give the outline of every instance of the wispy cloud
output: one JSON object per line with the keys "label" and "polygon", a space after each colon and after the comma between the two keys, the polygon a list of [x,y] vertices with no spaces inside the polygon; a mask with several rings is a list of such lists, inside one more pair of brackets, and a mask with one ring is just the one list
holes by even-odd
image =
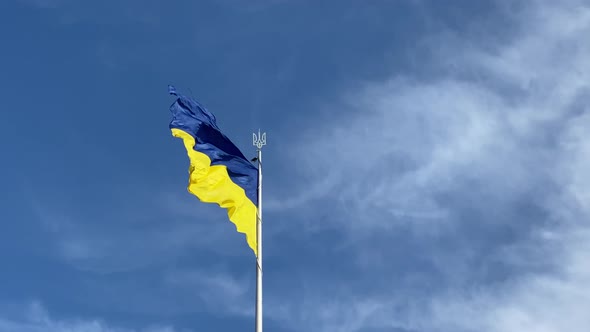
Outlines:
{"label": "wispy cloud", "polygon": [[[428,303],[427,319],[423,321],[406,321],[408,325],[422,329],[429,329],[436,327],[443,331],[478,331],[505,332],[518,330],[537,331],[585,331],[590,321],[586,313],[590,307],[590,299],[588,285],[590,278],[590,267],[587,263],[590,251],[588,244],[590,237],[590,227],[586,226],[582,228],[561,229],[539,233],[544,240],[535,248],[538,252],[533,259],[554,259],[560,262],[558,268],[551,273],[525,274],[501,283],[494,287],[467,287],[461,290],[454,290]],[[551,246],[551,251],[544,250],[546,246]],[[512,255],[519,254],[513,251]]]}
{"label": "wispy cloud", "polygon": [[[88,320],[82,319],[69,319],[65,320],[53,319],[40,302],[33,302],[27,307],[26,314],[19,318],[13,318],[0,315],[0,330],[4,331],[19,332],[177,332],[178,330],[168,326],[156,326],[137,329],[132,329],[113,326],[99,319],[92,319]],[[183,332],[189,332],[184,329]]]}
{"label": "wispy cloud", "polygon": [[[342,116],[320,126],[310,125],[310,132],[292,146],[300,169],[307,170],[308,182],[321,181],[327,171],[338,181],[298,202],[314,215],[326,208],[334,217],[324,220],[322,226],[339,232],[350,241],[350,250],[359,265],[375,259],[362,283],[330,292],[320,286],[313,287],[286,311],[299,313],[285,318],[294,326],[320,327],[324,331],[342,330],[342,317],[346,317],[346,331],[405,329],[413,331],[584,331],[589,325],[588,270],[590,231],[590,192],[589,159],[590,45],[583,36],[590,35],[590,6],[582,1],[550,2],[536,1],[509,14],[518,20],[513,38],[491,45],[485,40],[467,40],[445,35],[429,39],[432,58],[438,59],[439,74],[426,80],[398,75],[385,82],[369,83],[360,91],[347,91],[340,106]],[[425,265],[421,271],[408,271],[393,252],[404,249],[404,259]],[[409,246],[395,246],[400,241]]]}
{"label": "wispy cloud", "polygon": [[[476,48],[477,42],[444,37],[433,40],[431,49],[448,73],[428,80],[397,76],[386,82],[372,83],[360,91],[347,91],[341,117],[326,123],[325,127],[309,126],[310,131],[292,145],[299,169],[309,169],[307,182],[321,182],[327,172],[340,182],[326,186],[323,191],[300,195],[308,200],[298,200],[298,204],[308,204],[312,198],[337,198],[345,213],[354,212],[357,219],[378,210],[385,217],[372,222],[369,217],[361,223],[350,223],[348,219],[332,218],[347,227],[377,227],[401,221],[397,216],[413,216],[450,221],[453,213],[450,209],[455,207],[444,199],[445,194],[468,194],[487,199],[489,205],[504,206],[522,197],[541,202],[556,183],[556,171],[560,167],[564,151],[558,140],[585,110],[584,101],[588,99],[588,46],[580,41],[580,36],[588,30],[588,8],[574,2],[569,2],[560,6],[540,3],[521,13],[531,23],[521,26],[516,38],[507,44]],[[420,224],[432,227],[436,221],[428,220]],[[463,65],[456,69],[446,59]],[[293,199],[287,199],[285,205],[293,205]],[[536,195],[527,196],[532,190]]]}

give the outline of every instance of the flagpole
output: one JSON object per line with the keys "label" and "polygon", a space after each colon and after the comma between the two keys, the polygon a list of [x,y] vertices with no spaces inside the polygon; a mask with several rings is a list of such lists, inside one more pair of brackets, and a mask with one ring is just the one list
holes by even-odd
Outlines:
{"label": "flagpole", "polygon": [[253,134],[253,145],[257,147],[258,175],[258,196],[257,209],[256,232],[257,246],[256,269],[256,296],[255,319],[255,332],[263,332],[262,296],[262,148],[266,143],[266,133],[261,134],[259,129],[258,134],[259,135]]}

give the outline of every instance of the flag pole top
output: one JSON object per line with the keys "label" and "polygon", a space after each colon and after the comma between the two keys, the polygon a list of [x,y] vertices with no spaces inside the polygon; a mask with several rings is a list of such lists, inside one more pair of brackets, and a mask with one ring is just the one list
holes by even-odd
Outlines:
{"label": "flag pole top", "polygon": [[261,133],[260,128],[258,131],[258,135],[255,133],[253,133],[253,145],[257,147],[258,150],[261,150],[264,145],[265,147],[266,143],[266,132]]}

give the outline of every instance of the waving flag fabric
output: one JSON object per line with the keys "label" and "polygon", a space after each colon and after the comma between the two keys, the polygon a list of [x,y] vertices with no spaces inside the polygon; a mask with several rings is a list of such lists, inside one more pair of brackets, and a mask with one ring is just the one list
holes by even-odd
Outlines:
{"label": "waving flag fabric", "polygon": [[227,209],[229,220],[235,224],[238,232],[245,234],[247,242],[256,255],[257,177],[257,169],[242,153],[221,131],[217,125],[215,116],[195,100],[178,93],[173,86],[169,86],[169,93],[177,97],[176,101],[169,107],[173,117],[169,126],[173,136],[182,139],[190,161],[188,191],[197,197],[203,202],[216,203],[221,207]]}

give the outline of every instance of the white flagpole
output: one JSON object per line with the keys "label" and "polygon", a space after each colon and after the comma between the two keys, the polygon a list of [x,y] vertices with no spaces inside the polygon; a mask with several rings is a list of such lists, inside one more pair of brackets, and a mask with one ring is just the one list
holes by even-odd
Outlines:
{"label": "white flagpole", "polygon": [[257,209],[256,232],[257,246],[256,269],[256,297],[255,320],[255,332],[263,332],[262,307],[262,159],[262,148],[266,143],[266,133],[261,134],[259,129],[258,134],[259,135],[253,134],[253,145],[257,147],[258,175],[258,200]]}

